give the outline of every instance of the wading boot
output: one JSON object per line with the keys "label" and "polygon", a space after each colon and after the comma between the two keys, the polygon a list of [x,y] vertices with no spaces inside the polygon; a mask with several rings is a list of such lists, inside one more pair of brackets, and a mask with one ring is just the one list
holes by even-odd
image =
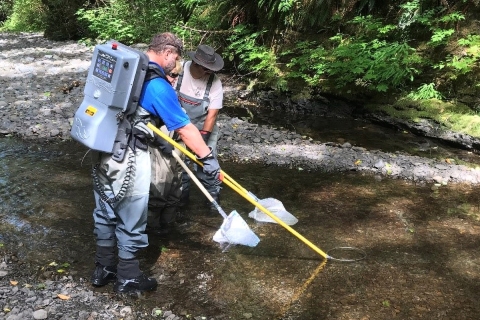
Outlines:
{"label": "wading boot", "polygon": [[98,263],[96,263],[96,267],[92,275],[91,279],[91,283],[95,286],[104,286],[111,282],[115,281],[116,279],[116,271],[117,271],[115,266],[104,266]]}
{"label": "wading boot", "polygon": [[189,220],[187,213],[186,215],[182,210],[178,210],[176,216],[176,220],[175,220],[177,224],[182,225],[188,222]]}
{"label": "wading boot", "polygon": [[169,207],[165,207],[161,213],[160,217],[159,218],[159,228],[156,229],[156,234],[162,237],[163,236],[164,237],[171,233],[174,230],[177,213],[177,211],[178,211],[176,206],[171,206]]}
{"label": "wading boot", "polygon": [[148,277],[140,271],[139,266],[139,261],[136,259],[124,259],[120,258],[117,268],[118,271],[117,280],[114,285],[114,291],[117,293],[133,294],[140,293],[147,291],[154,291],[157,287],[157,283],[156,279]]}
{"label": "wading boot", "polygon": [[134,278],[126,279],[118,278],[114,286],[114,291],[117,293],[124,293],[128,294],[135,293],[141,293],[147,291],[154,291],[157,287],[157,283],[156,279],[148,277],[144,273]]}
{"label": "wading boot", "polygon": [[95,259],[95,263],[96,267],[91,277],[91,283],[95,286],[103,286],[107,284],[116,280],[116,275],[117,271],[116,264],[115,253],[116,247],[105,247],[97,245],[96,250]]}

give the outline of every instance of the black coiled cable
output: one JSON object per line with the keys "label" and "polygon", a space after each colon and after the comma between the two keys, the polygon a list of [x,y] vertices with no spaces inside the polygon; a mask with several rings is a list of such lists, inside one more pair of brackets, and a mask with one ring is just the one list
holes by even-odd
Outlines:
{"label": "black coiled cable", "polygon": [[135,170],[134,162],[135,154],[134,152],[130,152],[128,159],[125,177],[121,187],[117,195],[111,198],[104,193],[104,188],[99,181],[97,170],[98,170],[100,164],[98,163],[93,167],[92,171],[92,175],[95,188],[99,195],[101,200],[111,205],[119,201],[124,197],[127,192],[130,185],[133,181],[133,174]]}

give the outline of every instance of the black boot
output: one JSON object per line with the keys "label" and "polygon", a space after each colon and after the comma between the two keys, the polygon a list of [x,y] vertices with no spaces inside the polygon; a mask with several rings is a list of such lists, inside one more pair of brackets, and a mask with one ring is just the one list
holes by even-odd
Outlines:
{"label": "black boot", "polygon": [[116,274],[115,251],[115,247],[107,247],[97,246],[96,251],[95,259],[95,263],[96,267],[91,277],[91,283],[95,286],[103,286],[107,284],[116,280]]}
{"label": "black boot", "polygon": [[95,286],[104,286],[111,282],[115,281],[116,279],[116,273],[117,271],[115,266],[104,266],[98,263],[96,263],[96,267],[92,275],[91,279],[91,283]]}
{"label": "black boot", "polygon": [[156,279],[148,277],[143,273],[138,276],[134,278],[125,279],[119,278],[114,286],[114,291],[117,293],[124,293],[128,294],[137,293],[141,293],[147,291],[154,291],[157,287],[157,283]]}
{"label": "black boot", "polygon": [[189,220],[189,219],[188,215],[183,212],[182,210],[178,210],[176,215],[176,219],[175,222],[180,225],[182,225],[188,222]]}
{"label": "black boot", "polygon": [[139,266],[139,261],[136,259],[124,259],[120,258],[119,263],[117,267],[118,273],[117,280],[114,285],[114,291],[118,293],[139,293],[147,291],[152,291],[156,289],[157,285],[157,281],[153,278],[148,277],[140,271]]}

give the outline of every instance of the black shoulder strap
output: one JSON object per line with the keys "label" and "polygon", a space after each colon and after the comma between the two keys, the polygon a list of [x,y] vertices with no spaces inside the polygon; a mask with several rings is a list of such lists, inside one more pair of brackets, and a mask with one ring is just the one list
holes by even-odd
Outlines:
{"label": "black shoulder strap", "polygon": [[169,82],[164,73],[160,70],[158,66],[154,64],[149,64],[145,77],[144,82],[157,78],[162,78]]}
{"label": "black shoulder strap", "polygon": [[[166,77],[163,71],[157,65],[153,64],[149,64],[147,71],[145,76],[144,83],[150,80],[158,78],[161,78],[170,83],[168,79]],[[158,127],[160,127],[163,122],[163,121],[159,114],[158,114],[155,109],[155,115],[159,120],[160,124],[161,123]]]}
{"label": "black shoulder strap", "polygon": [[215,75],[216,74],[212,73],[209,78],[208,81],[205,91],[204,95],[203,100],[206,100],[208,98],[210,90],[212,86],[213,80]]}

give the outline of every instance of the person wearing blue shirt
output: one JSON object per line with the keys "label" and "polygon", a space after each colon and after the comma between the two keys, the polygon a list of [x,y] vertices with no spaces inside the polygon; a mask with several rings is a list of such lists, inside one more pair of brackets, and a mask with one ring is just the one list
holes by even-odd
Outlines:
{"label": "person wearing blue shirt", "polygon": [[162,33],[154,36],[146,53],[152,68],[158,76],[146,81],[136,111],[129,119],[132,126],[124,159],[119,162],[113,158],[111,153],[94,152],[93,163],[94,194],[96,206],[93,213],[96,244],[95,262],[96,266],[91,278],[92,285],[103,286],[114,281],[114,291],[118,293],[133,293],[156,290],[157,282],[155,278],[146,276],[140,269],[137,257],[139,250],[148,246],[148,238],[145,232],[147,221],[147,211],[151,173],[150,156],[147,148],[164,146],[166,142],[155,135],[147,126],[148,122],[166,126],[168,130],[174,130],[188,147],[197,155],[198,160],[202,162],[205,173],[220,179],[220,168],[217,160],[211,149],[205,144],[199,131],[191,122],[181,108],[174,90],[165,75],[173,69],[180,58],[183,47],[182,41],[172,33]]}
{"label": "person wearing blue shirt", "polygon": [[[151,80],[146,82],[142,90],[142,93],[140,101],[140,105],[151,114],[161,118],[169,131],[178,129],[190,123],[189,117],[181,107],[179,103],[177,94],[172,88],[171,84],[166,81],[157,81]],[[150,62],[150,65],[160,67],[156,62]],[[164,113],[163,117],[159,116]]]}
{"label": "person wearing blue shirt", "polygon": [[[180,158],[184,158],[183,153],[169,144],[156,148],[151,148],[150,153],[152,175],[150,189],[148,209],[147,234],[163,237],[168,236],[174,227],[179,216],[178,206],[182,192],[182,166],[173,155],[174,151]],[[176,66],[166,77],[173,86],[182,69],[182,64],[179,60]],[[159,129],[183,147],[185,147],[177,134],[173,131],[168,131],[166,126],[161,126]]]}

